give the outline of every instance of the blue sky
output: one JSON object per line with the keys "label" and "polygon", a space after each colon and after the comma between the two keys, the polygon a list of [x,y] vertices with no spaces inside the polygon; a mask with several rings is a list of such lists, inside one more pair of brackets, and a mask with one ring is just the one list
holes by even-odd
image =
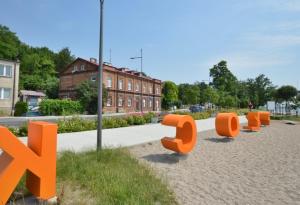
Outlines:
{"label": "blue sky", "polygon": [[[139,55],[140,47],[144,52],[144,71],[154,77],[164,80],[171,80],[178,83],[201,81],[209,79],[209,69],[221,60],[227,60],[230,70],[241,80],[255,77],[262,73],[269,77],[276,85],[290,84],[296,86],[300,86],[300,0],[294,0],[164,0],[105,0],[105,60],[109,61],[109,50],[112,49],[112,62],[115,66],[135,69],[139,68],[139,61],[129,60],[130,57]],[[75,56],[85,58],[98,57],[99,14],[99,0],[80,1],[76,0],[1,0],[0,24],[7,26],[19,36],[22,41],[34,46],[46,46],[53,50],[57,51],[63,47],[69,47]]]}

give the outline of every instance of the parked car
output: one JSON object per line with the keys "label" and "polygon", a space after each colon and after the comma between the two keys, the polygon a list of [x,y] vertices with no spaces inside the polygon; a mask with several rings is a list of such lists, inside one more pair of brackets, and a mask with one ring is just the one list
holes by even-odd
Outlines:
{"label": "parked car", "polygon": [[194,113],[197,112],[202,112],[203,110],[203,106],[199,105],[193,105],[189,107],[190,112]]}

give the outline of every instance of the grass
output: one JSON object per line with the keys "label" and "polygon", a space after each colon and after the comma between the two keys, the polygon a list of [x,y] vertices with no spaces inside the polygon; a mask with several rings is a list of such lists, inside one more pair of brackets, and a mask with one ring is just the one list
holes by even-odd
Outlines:
{"label": "grass", "polygon": [[[57,191],[60,203],[61,205],[68,204],[134,204],[177,204],[173,192],[170,191],[165,183],[160,179],[156,177],[151,169],[145,165],[140,164],[137,159],[131,156],[128,149],[104,149],[99,153],[92,151],[81,153],[67,152],[61,153],[57,163],[57,179],[58,187]],[[20,185],[17,191],[24,190]],[[19,183],[24,187],[24,182]],[[71,191],[65,191],[71,187]]]}

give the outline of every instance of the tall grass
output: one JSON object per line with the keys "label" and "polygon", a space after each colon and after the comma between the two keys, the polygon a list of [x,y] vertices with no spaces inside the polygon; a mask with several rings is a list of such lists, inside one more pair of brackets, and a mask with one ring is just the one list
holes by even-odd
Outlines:
{"label": "tall grass", "polygon": [[[76,204],[79,200],[81,204],[103,204],[107,205],[114,204],[142,204],[149,205],[156,204],[177,205],[173,192],[169,190],[166,184],[162,180],[155,176],[153,171],[148,167],[139,163],[138,160],[131,156],[128,150],[124,148],[120,149],[106,149],[102,150],[98,153],[95,151],[91,151],[80,153],[69,152],[71,151],[61,153],[57,163],[57,194],[61,205]],[[25,188],[24,178],[19,184],[16,192],[29,195]],[[61,193],[66,191],[62,187],[71,186],[71,190],[79,190],[75,194]],[[10,200],[15,200],[13,195]]]}

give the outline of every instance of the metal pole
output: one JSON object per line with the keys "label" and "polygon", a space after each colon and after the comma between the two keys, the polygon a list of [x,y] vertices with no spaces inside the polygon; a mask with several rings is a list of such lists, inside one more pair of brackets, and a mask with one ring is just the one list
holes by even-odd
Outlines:
{"label": "metal pole", "polygon": [[100,151],[102,147],[102,86],[103,60],[103,12],[104,0],[100,0],[100,27],[99,46],[99,59],[98,78],[98,118],[97,137],[97,151]]}
{"label": "metal pole", "polygon": [[141,48],[141,72],[143,72],[143,50]]}
{"label": "metal pole", "polygon": [[143,113],[143,93],[142,95],[143,91],[143,87],[142,83],[143,79],[143,72],[142,74],[143,70],[143,52],[141,48],[141,57],[140,55],[141,63],[141,113]]}

